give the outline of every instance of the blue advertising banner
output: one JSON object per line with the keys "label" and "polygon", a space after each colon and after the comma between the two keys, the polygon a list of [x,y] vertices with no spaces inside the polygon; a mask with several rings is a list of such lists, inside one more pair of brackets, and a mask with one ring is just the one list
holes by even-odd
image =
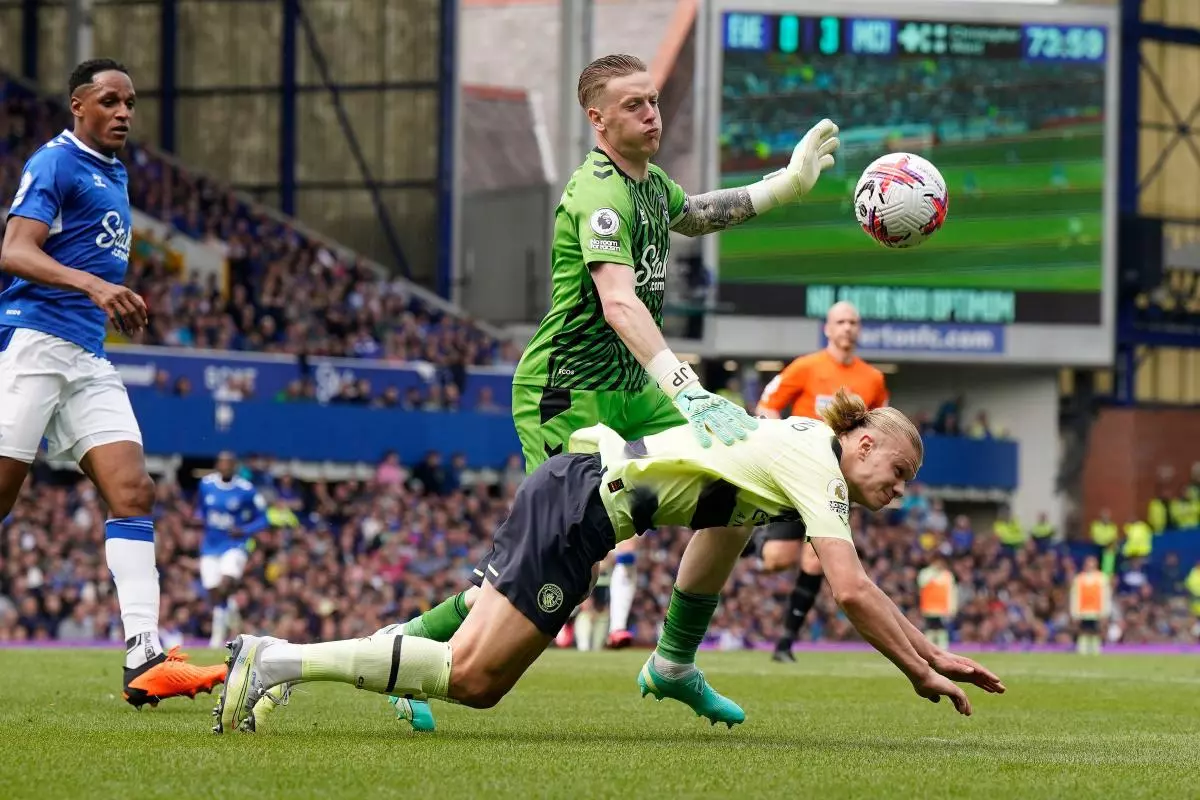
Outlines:
{"label": "blue advertising banner", "polygon": [[[341,405],[324,406],[310,403],[221,402],[206,398],[173,398],[146,392],[131,396],[142,430],[146,451],[151,454],[211,457],[226,448],[240,453],[265,452],[278,458],[338,462],[377,462],[386,450],[395,449],[408,464],[420,460],[428,449],[448,454],[462,452],[473,466],[500,466],[521,447],[508,414],[482,414],[470,412],[412,412]],[[918,480],[932,486],[1014,490],[1018,483],[1016,442],[932,436],[925,438],[926,457]]]}
{"label": "blue advertising banner", "polygon": [[[328,402],[346,384],[362,379],[369,381],[373,398],[392,386],[403,392],[411,387],[424,387],[439,379],[439,368],[424,362],[392,363],[362,359],[312,357],[304,361],[292,355],[197,350],[174,348],[109,345],[105,350],[133,396],[154,387],[157,374],[164,371],[168,387],[181,378],[188,380],[193,396],[210,398],[233,378],[253,388],[252,399],[270,401],[295,381],[310,378],[315,384],[318,402]],[[511,401],[511,368],[473,367],[468,368],[462,407],[472,408],[483,386],[490,386],[495,403],[507,407]]]}
{"label": "blue advertising banner", "polygon": [[929,435],[924,437],[925,458],[917,479],[928,486],[1013,490],[1018,487],[1018,445],[1015,441]]}
{"label": "blue advertising banner", "polygon": [[[967,355],[1003,355],[1005,351],[1005,325],[976,325],[864,321],[862,325],[859,340],[859,349],[865,352],[888,353],[914,352],[929,353],[951,353]],[[819,346],[824,347],[828,341],[822,328],[819,334]]]}
{"label": "blue advertising banner", "polygon": [[500,468],[511,454],[522,452],[510,417],[505,414],[480,414],[468,412],[411,412],[340,405],[326,406],[309,403],[225,403],[206,398],[173,398],[144,393],[130,397],[142,431],[145,450],[148,454],[211,457],[226,449],[239,453],[265,453],[281,459],[376,463],[387,450],[396,450],[407,464],[418,463],[430,449],[446,454],[463,453],[471,466]]}

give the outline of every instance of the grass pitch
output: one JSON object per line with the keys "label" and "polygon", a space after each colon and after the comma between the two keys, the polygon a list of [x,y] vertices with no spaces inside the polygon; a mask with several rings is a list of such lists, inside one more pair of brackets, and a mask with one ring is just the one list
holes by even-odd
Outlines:
{"label": "grass pitch", "polygon": [[[1004,654],[980,659],[1004,676],[1010,692],[998,698],[971,690],[975,716],[959,718],[948,705],[921,701],[894,667],[874,653],[800,653],[798,665],[775,665],[762,653],[702,654],[701,664],[715,686],[743,704],[749,720],[731,730],[711,727],[678,703],[639,698],[634,678],[646,653],[549,652],[496,709],[482,712],[436,703],[439,732],[415,736],[393,718],[384,698],[340,685],[306,685],[255,734],[211,735],[211,698],[173,700],[139,714],[118,699],[120,653],[115,650],[0,651],[0,669],[7,678],[0,714],[0,798],[21,798],[350,798],[758,798],[762,797],[869,798],[1193,798],[1200,783],[1200,662],[1191,657],[1034,655]],[[193,660],[212,663],[220,654],[194,650]]]}

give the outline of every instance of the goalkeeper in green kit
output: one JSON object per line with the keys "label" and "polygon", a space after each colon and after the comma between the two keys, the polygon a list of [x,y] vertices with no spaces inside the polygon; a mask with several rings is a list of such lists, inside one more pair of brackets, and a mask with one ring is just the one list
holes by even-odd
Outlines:
{"label": "goalkeeper in green kit", "polygon": [[[798,202],[834,162],[838,129],[829,119],[817,123],[796,146],[788,165],[752,185],[689,196],[650,160],[659,150],[662,133],[658,91],[644,63],[630,55],[609,55],[593,61],[580,75],[577,96],[594,130],[596,145],[568,182],[556,212],[552,256],[552,306],[525,351],[513,378],[513,418],[524,452],[527,475],[552,456],[561,453],[575,431],[602,423],[630,442],[687,423],[701,446],[734,445],[758,425],[745,411],[703,388],[690,367],[671,352],[660,330],[671,232],[695,237],[738,225],[776,206]],[[712,690],[692,663],[670,664],[652,658],[646,667],[664,694],[732,723],[744,720],[741,709]],[[716,609],[718,595],[691,593],[676,585],[661,640],[702,637]],[[478,589],[472,587],[406,624],[383,629],[446,642],[463,622]],[[633,539],[618,545],[610,592],[612,627],[619,647],[633,599]],[[419,730],[433,730],[433,719],[426,702],[392,698],[398,714]],[[486,578],[481,564],[476,577]]]}

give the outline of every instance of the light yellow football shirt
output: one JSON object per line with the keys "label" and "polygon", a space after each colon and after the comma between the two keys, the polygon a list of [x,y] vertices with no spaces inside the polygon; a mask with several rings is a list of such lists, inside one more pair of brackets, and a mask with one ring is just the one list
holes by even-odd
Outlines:
{"label": "light yellow football shirt", "polygon": [[829,537],[850,540],[848,489],[839,465],[840,447],[831,428],[816,419],[795,417],[781,420],[759,420],[759,427],[732,447],[716,442],[709,448],[700,447],[687,424],[629,443],[603,424],[574,432],[567,449],[574,453],[599,453],[605,469],[599,491],[613,524],[617,542],[658,526],[675,525],[693,528],[757,526],[780,520],[801,520],[809,537]]}

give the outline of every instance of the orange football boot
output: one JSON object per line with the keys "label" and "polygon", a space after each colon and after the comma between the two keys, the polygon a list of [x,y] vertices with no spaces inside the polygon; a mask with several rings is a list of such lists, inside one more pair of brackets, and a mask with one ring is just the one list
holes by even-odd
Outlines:
{"label": "orange football boot", "polygon": [[629,647],[633,644],[633,636],[628,630],[619,630],[611,632],[607,640],[606,645],[607,649],[623,649]]}
{"label": "orange football boot", "polygon": [[187,654],[178,652],[180,646],[174,646],[168,653],[162,654],[137,668],[124,668],[124,699],[138,709],[147,704],[153,707],[161,700],[179,696],[194,698],[198,692],[211,693],[214,687],[226,681],[227,665],[197,666],[187,662]]}

